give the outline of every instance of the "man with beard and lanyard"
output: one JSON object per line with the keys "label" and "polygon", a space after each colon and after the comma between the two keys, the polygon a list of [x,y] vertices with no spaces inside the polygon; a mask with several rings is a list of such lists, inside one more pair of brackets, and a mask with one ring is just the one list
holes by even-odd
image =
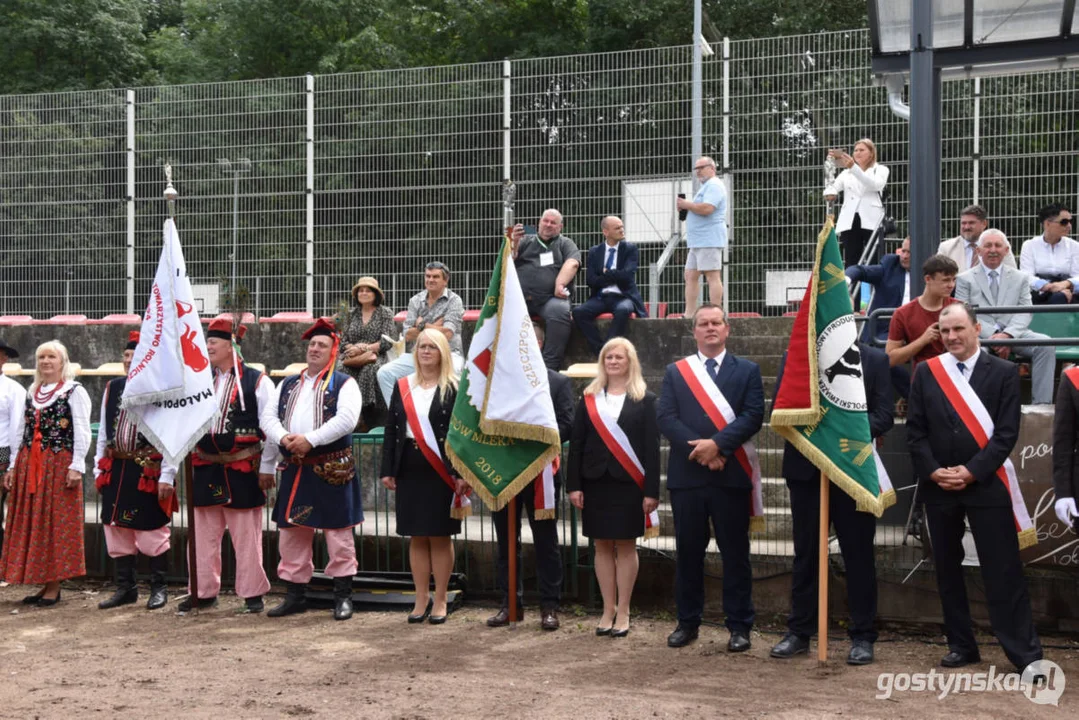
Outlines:
{"label": "man with beard and lanyard", "polygon": [[115,561],[117,587],[113,595],[97,604],[101,610],[134,603],[139,599],[136,578],[137,553],[150,557],[150,596],[146,608],[152,611],[167,604],[167,587],[166,576],[171,529],[169,525],[172,515],[178,508],[174,487],[178,468],[164,459],[159,451],[138,431],[136,422],[120,406],[130,366],[140,338],[140,331],[131,331],[122,356],[124,375],[107,383],[102,400],[94,464],[95,486],[102,497],[101,516],[108,553]]}
{"label": "man with beard and lanyard", "polygon": [[[7,472],[10,464],[10,459],[16,456],[22,441],[20,433],[27,397],[27,389],[0,371],[0,475]],[[8,361],[19,357],[18,351],[0,340],[0,367]],[[0,552],[3,546],[4,502],[7,492],[0,486]]]}
{"label": "man with beard and lanyard", "polygon": [[[556,612],[559,606],[563,572],[557,532],[557,499],[563,475],[560,464],[547,469],[520,492],[516,503],[517,567],[521,568],[521,544],[520,540],[522,505],[527,508],[534,546],[537,578],[541,599],[541,628],[552,632],[561,626]],[[492,513],[498,546],[497,573],[497,587],[502,591],[502,604],[499,612],[487,619],[488,627],[502,627],[510,624],[509,603],[509,590],[508,507]],[[570,378],[548,368],[547,372],[550,392],[561,439],[568,440],[571,433],[575,407],[573,384]],[[517,575],[518,616],[515,621],[523,619],[523,585],[522,574],[519,569]],[[532,323],[541,352],[545,339],[543,328],[537,323]]]}
{"label": "man with beard and lanyard", "polygon": [[268,443],[285,458],[272,517],[280,530],[278,576],[287,583],[287,594],[283,602],[268,612],[268,616],[279,617],[307,611],[306,587],[313,574],[313,542],[316,528],[323,530],[329,558],[325,573],[334,580],[335,620],[346,620],[352,616],[352,580],[357,568],[354,527],[363,522],[362,496],[352,451],[351,437],[363,403],[357,382],[347,374],[335,371],[339,339],[333,324],[321,317],[301,336],[308,341],[305,371],[281,381],[260,420]]}
{"label": "man with beard and lanyard", "polygon": [[979,561],[992,629],[1008,658],[1021,671],[1044,655],[1033,621],[1032,609],[1020,555],[1021,546],[1036,543],[1035,530],[1024,504],[1014,467],[1008,457],[1018,440],[1021,412],[1018,370],[1014,364],[980,350],[980,326],[972,309],[963,302],[942,308],[939,318],[940,337],[948,351],[920,363],[914,373],[906,425],[908,445],[920,481],[919,496],[923,498],[949,650],[940,665],[952,669],[981,661],[973,630],[963,572],[965,521],[969,522]]}
{"label": "man with beard and lanyard", "polygon": [[[221,549],[223,536],[227,527],[236,558],[235,593],[245,601],[239,613],[258,613],[264,610],[263,595],[269,591],[270,584],[263,566],[263,511],[266,501],[265,491],[275,486],[276,451],[265,440],[258,421],[263,411],[271,407],[272,383],[265,373],[243,364],[233,347],[234,330],[232,319],[218,318],[210,323],[206,335],[207,354],[213,369],[215,397],[218,403],[219,415],[211,430],[199,440],[192,457],[199,597],[198,606],[202,608],[213,606],[220,590],[222,565]],[[189,595],[177,608],[183,613],[195,607],[195,599]],[[241,324],[234,334],[238,346],[247,328]]]}

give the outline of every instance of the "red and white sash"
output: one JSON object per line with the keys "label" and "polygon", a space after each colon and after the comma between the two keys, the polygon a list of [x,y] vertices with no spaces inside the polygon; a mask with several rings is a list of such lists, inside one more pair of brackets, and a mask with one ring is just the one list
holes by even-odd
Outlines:
{"label": "red and white sash", "polygon": [[[676,366],[695,398],[719,432],[721,431],[736,419],[736,414],[708,372],[698,355],[694,354],[676,362]],[[752,483],[750,514],[750,531],[761,531],[765,530],[760,462],[753,441],[748,441],[735,451],[734,456]]]}
{"label": "red and white sash", "polygon": [[1079,365],[1068,369],[1064,371],[1064,374],[1069,380],[1076,389],[1079,389]]}
{"label": "red and white sash", "polygon": [[[609,414],[606,409],[598,404],[594,394],[585,394],[584,401],[590,420],[605,445],[621,466],[644,493],[645,470],[623,429],[617,424],[617,419]],[[644,538],[649,539],[660,535],[658,511],[654,510],[645,517]]]}
{"label": "red and white sash", "polygon": [[419,448],[427,461],[454,493],[450,509],[451,518],[462,519],[471,514],[471,503],[467,493],[457,494],[455,481],[452,477],[438,447],[435,434],[428,417],[417,412],[413,399],[408,377],[404,377],[397,382],[405,411],[407,423],[413,434]]}
{"label": "red and white sash", "polygon": [[556,456],[533,481],[534,503],[534,513],[533,517],[537,520],[555,519],[557,502],[554,478],[560,467],[560,456]]}
{"label": "red and white sash", "polygon": [[[995,429],[995,425],[984,404],[975,392],[966,378],[958,369],[956,359],[948,352],[927,361],[932,374],[951,405],[980,448],[986,447]],[[1035,530],[1023,499],[1014,465],[1009,457],[994,473],[1004,484],[1010,497],[1020,549],[1037,544]]]}

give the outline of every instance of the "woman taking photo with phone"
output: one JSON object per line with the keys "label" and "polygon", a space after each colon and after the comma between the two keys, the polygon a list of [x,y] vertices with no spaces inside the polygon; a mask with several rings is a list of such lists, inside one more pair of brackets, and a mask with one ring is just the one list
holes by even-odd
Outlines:
{"label": "woman taking photo with phone", "polygon": [[[835,149],[828,150],[828,156],[839,168],[846,168],[824,190],[825,199],[835,201],[839,192],[843,193],[843,201],[836,224],[836,231],[842,245],[845,267],[859,264],[865,247],[873,233],[884,217],[884,209],[881,195],[889,177],[889,168],[878,163],[876,146],[871,139],[863,138],[855,143],[853,156],[843,150]],[[876,258],[869,258],[866,262],[871,265],[876,262]]]}

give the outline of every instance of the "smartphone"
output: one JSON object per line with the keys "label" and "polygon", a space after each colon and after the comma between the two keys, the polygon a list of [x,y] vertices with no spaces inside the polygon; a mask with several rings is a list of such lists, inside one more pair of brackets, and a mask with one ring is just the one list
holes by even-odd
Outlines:
{"label": "smartphone", "polygon": [[[688,210],[679,210],[679,221],[684,222],[687,218],[688,214]],[[677,197],[681,199],[685,199],[687,194],[678,192]]]}

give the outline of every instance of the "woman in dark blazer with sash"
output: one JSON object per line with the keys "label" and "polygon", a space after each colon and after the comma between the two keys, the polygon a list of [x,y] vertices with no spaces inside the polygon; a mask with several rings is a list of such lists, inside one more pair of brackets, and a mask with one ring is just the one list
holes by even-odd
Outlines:
{"label": "woman in dark blazer with sash", "polygon": [[596,629],[596,635],[627,636],[630,624],[630,600],[638,572],[637,537],[658,535],[659,457],[659,433],[656,416],[656,395],[647,391],[635,348],[627,339],[618,337],[607,342],[600,351],[597,377],[586,389],[576,409],[569,454],[567,487],[571,503],[583,512],[583,533],[595,542],[595,570],[604,603],[603,615]]}
{"label": "woman in dark blazer with sash", "polygon": [[[445,623],[447,613],[447,590],[454,563],[452,536],[460,532],[462,521],[451,516],[451,508],[459,506],[466,483],[455,474],[445,455],[445,442],[457,389],[457,376],[454,372],[449,345],[444,334],[434,328],[420,332],[413,352],[416,372],[398,381],[393,390],[385,431],[381,472],[383,486],[395,492],[396,529],[399,535],[410,537],[409,552],[410,566],[415,585],[415,606],[408,618],[408,623],[421,623],[426,619],[432,624]],[[429,599],[429,586],[432,573],[435,581],[434,600]],[[420,419],[425,417],[430,422],[426,426]]]}

